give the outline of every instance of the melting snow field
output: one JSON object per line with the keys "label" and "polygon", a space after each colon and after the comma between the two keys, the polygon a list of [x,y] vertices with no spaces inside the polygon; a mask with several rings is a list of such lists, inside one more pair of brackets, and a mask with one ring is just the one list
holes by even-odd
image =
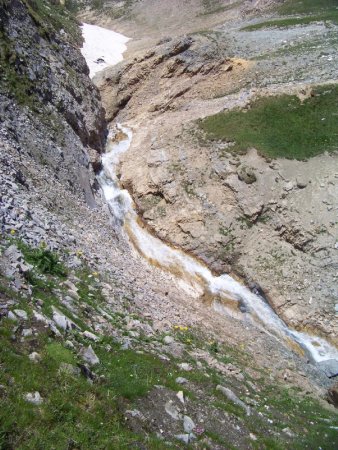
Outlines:
{"label": "melting snow field", "polygon": [[126,43],[130,39],[121,34],[98,26],[87,24],[83,24],[81,28],[84,40],[84,43],[81,51],[85,59],[90,70],[90,77],[93,78],[95,74],[107,67],[117,64],[123,60],[123,53],[127,48]]}

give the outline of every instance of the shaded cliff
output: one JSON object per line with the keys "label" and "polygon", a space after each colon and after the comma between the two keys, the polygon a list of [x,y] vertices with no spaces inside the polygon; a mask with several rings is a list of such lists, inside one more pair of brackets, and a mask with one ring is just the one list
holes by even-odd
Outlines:
{"label": "shaded cliff", "polygon": [[[79,50],[82,43],[80,29],[65,7],[49,2],[43,2],[39,0],[6,0],[1,2],[0,15],[0,61],[1,67],[0,90],[0,135],[3,140],[15,146],[17,151],[23,158],[27,156],[36,162],[50,167],[56,179],[67,186],[73,192],[83,197],[90,206],[94,206],[95,202],[92,194],[93,172],[90,161],[95,162],[104,146],[106,128],[103,109],[100,103],[99,93],[89,79],[87,66]],[[24,164],[21,169],[24,176],[27,169]]]}

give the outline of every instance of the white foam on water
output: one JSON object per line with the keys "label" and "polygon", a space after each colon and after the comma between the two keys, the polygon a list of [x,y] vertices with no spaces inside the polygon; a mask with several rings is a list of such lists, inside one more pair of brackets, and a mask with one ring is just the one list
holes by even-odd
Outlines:
{"label": "white foam on water", "polygon": [[86,61],[90,71],[90,77],[92,78],[100,71],[109,66],[115,65],[123,60],[123,53],[127,49],[126,44],[130,39],[119,33],[94,25],[84,23],[81,27],[84,40],[84,43],[81,51]]}
{"label": "white foam on water", "polygon": [[[108,137],[107,152],[102,158],[103,170],[99,179],[106,200],[116,223],[124,227],[133,244],[142,255],[151,262],[178,277],[182,285],[189,286],[191,292],[198,296],[206,292],[215,298],[212,304],[214,309],[221,314],[228,314],[237,318],[248,320],[284,342],[292,340],[296,342],[305,349],[314,361],[318,362],[330,359],[338,359],[338,351],[324,339],[289,329],[286,325],[273,311],[263,298],[253,293],[245,286],[226,274],[216,276],[202,263],[178,249],[173,248],[151,234],[140,223],[134,208],[133,200],[127,190],[121,190],[116,174],[120,156],[124,152],[128,150],[132,139],[132,133],[130,129],[118,125],[119,130],[123,133],[124,138],[116,143],[112,142],[112,135]],[[229,299],[235,307],[228,307]]]}

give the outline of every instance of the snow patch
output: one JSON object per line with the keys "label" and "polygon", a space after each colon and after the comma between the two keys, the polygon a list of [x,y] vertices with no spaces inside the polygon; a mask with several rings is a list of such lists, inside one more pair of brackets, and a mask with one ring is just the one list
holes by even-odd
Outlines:
{"label": "snow patch", "polygon": [[83,46],[81,50],[82,54],[85,58],[90,71],[90,77],[93,78],[95,74],[107,67],[117,64],[123,60],[123,52],[127,49],[126,44],[129,40],[129,38],[119,33],[94,25],[84,23],[81,28],[84,40]]}

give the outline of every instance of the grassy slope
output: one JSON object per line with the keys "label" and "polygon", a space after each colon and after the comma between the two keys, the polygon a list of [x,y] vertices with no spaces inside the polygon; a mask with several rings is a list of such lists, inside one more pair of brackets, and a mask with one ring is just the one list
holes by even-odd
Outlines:
{"label": "grassy slope", "polygon": [[235,141],[235,146],[231,148],[236,151],[244,151],[250,147],[254,147],[263,154],[271,158],[281,157],[300,160],[309,158],[326,151],[333,151],[338,149],[337,119],[338,113],[338,85],[319,87],[313,91],[314,96],[307,99],[302,103],[296,96],[282,95],[284,96],[262,98],[252,103],[249,111],[232,111],[211,116],[202,121],[200,125],[209,138],[230,141]]}
{"label": "grassy slope", "polygon": [[297,17],[289,17],[281,19],[275,19],[259,23],[245,27],[242,31],[253,31],[276,26],[279,27],[286,27],[298,25],[305,25],[313,22],[328,21],[338,24],[338,4],[336,0],[295,0],[297,1],[287,0],[277,9],[277,13],[281,15],[293,16]]}
{"label": "grassy slope", "polygon": [[[84,266],[77,271],[80,314],[76,317],[64,308],[55,292],[55,288],[62,288],[61,281],[69,274],[56,255],[52,258],[48,252],[48,260],[59,263],[46,264],[46,252],[27,247],[18,242],[27,260],[34,265],[30,278],[33,288],[32,298],[24,298],[9,289],[7,280],[0,274],[0,300],[13,299],[17,302],[14,308],[26,309],[29,319],[23,324],[17,324],[5,318],[0,319],[0,449],[110,449],[143,448],[149,449],[180,448],[184,446],[160,441],[147,426],[138,433],[129,429],[124,418],[125,409],[143,408],[143,400],[156,385],[162,385],[173,391],[173,395],[182,388],[191,408],[194,403],[196,412],[211,404],[214,408],[225,412],[231,419],[239,421],[258,438],[250,443],[255,449],[312,449],[320,447],[324,450],[329,450],[336,439],[334,427],[335,415],[323,409],[317,402],[306,396],[300,396],[296,391],[271,384],[268,373],[255,367],[251,356],[241,348],[233,348],[210,341],[197,331],[177,326],[173,332],[176,341],[193,350],[200,349],[207,351],[220,362],[227,363],[231,362],[241,369],[246,378],[242,382],[230,377],[226,377],[207,366],[197,368],[194,359],[185,354],[183,361],[190,363],[195,368],[190,372],[182,372],[176,364],[182,361],[171,358],[167,362],[147,351],[148,338],[140,336],[138,349],[144,348],[142,352],[121,349],[120,344],[108,335],[102,335],[99,342],[91,342],[75,329],[64,337],[56,337],[48,329],[34,320],[32,313],[36,301],[43,301],[42,312],[50,318],[52,305],[57,306],[83,330],[88,329],[86,318],[89,312],[93,315],[107,306],[99,288],[98,275]],[[97,376],[92,384],[84,376],[63,369],[63,364],[70,364],[75,369],[81,361],[76,350],[67,347],[65,339],[71,339],[75,344],[92,345],[101,362],[93,370]],[[218,384],[223,384],[238,392],[243,390],[256,400],[255,412],[247,417],[242,410],[228,401],[215,389]],[[214,448],[215,443],[220,443],[226,448],[236,448],[227,443],[226,424],[223,433],[218,434],[208,428],[193,448]],[[112,325],[126,334],[123,315],[110,311]],[[25,394],[37,391],[42,395],[43,403],[38,406],[27,403],[24,398]],[[254,389],[246,382],[252,378],[245,372],[250,368],[261,373],[261,379],[252,380],[258,388]],[[175,384],[176,376],[184,376],[190,380],[189,389]],[[22,328],[38,328],[39,333],[25,338],[21,337]],[[41,354],[41,361],[34,363],[27,357],[33,350]],[[295,432],[295,438],[289,439],[280,431],[287,427]],[[152,337],[152,344],[162,341],[163,335]],[[211,447],[202,440],[207,435],[213,442]]]}

